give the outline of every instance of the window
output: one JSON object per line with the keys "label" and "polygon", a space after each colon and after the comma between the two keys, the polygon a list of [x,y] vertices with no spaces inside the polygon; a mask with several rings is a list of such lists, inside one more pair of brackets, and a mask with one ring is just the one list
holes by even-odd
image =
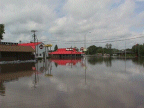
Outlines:
{"label": "window", "polygon": [[41,54],[38,55],[41,56]]}

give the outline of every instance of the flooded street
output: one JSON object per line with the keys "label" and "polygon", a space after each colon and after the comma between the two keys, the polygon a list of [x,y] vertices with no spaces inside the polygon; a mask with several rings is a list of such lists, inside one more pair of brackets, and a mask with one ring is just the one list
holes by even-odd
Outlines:
{"label": "flooded street", "polygon": [[46,61],[40,60],[36,64],[32,63],[10,64],[6,64],[0,65],[0,104],[1,108],[34,108],[32,107],[39,108],[144,108],[144,59],[115,59],[107,58],[85,57],[87,58],[77,59],[62,60],[56,59]]}

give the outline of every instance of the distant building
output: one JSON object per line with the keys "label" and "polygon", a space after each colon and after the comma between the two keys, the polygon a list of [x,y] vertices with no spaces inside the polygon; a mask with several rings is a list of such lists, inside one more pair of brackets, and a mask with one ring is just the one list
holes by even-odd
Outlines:
{"label": "distant building", "polygon": [[[36,56],[34,57],[38,58],[42,58],[45,57],[45,52],[44,43],[40,42],[34,42],[36,43],[32,42],[30,43],[19,43],[18,46],[31,46],[35,51],[36,49]],[[35,48],[35,46],[36,46],[36,47]]]}
{"label": "distant building", "polygon": [[59,59],[64,58],[68,58],[73,57],[71,58],[77,57],[81,57],[85,54],[82,52],[75,51],[77,50],[74,48],[61,48],[56,51],[49,53],[49,56],[52,58],[61,58]]}
{"label": "distant building", "polygon": [[110,54],[106,54],[105,52],[104,57],[110,57]]}
{"label": "distant building", "polygon": [[102,53],[97,53],[97,56],[102,56]]}
{"label": "distant building", "polygon": [[84,47],[82,47],[81,46],[80,51],[84,51]]}

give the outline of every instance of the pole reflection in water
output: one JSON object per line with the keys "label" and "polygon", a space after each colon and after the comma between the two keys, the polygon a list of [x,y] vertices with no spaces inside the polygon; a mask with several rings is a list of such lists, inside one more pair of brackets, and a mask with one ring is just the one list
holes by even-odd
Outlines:
{"label": "pole reflection in water", "polygon": [[49,77],[50,76],[54,76],[51,74],[52,66],[52,62],[49,60],[45,60],[45,76]]}
{"label": "pole reflection in water", "polygon": [[37,68],[34,69],[36,69],[34,73],[34,78],[33,85],[34,83],[33,87],[36,88],[37,86],[38,81],[39,83],[39,78],[38,73],[39,75],[38,66],[38,61],[36,65]]}
{"label": "pole reflection in water", "polygon": [[126,57],[125,59],[125,73],[126,71]]}
{"label": "pole reflection in water", "polygon": [[84,58],[85,62],[85,85],[86,83],[86,68],[87,70],[86,63],[86,58]]}

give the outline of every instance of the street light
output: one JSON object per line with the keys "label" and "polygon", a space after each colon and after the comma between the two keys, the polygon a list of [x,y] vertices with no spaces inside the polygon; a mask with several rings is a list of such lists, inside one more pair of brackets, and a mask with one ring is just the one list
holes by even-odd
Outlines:
{"label": "street light", "polygon": [[91,32],[87,32],[84,36],[84,49],[86,52],[86,36],[88,33],[92,33]]}

